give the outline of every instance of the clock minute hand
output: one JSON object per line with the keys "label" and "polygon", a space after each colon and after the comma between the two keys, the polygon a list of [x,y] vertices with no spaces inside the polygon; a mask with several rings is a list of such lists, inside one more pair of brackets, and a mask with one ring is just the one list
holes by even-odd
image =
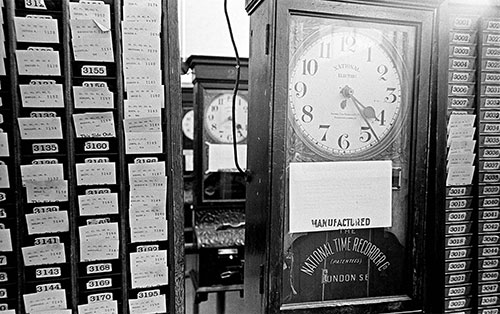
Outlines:
{"label": "clock minute hand", "polygon": [[363,110],[362,114],[367,118],[371,119],[375,119],[375,121],[379,121],[379,120],[376,116],[374,108],[370,106],[365,106],[356,98],[352,95],[351,96],[351,97],[357,104],[363,108]]}
{"label": "clock minute hand", "polygon": [[378,141],[380,141],[372,126],[367,119],[364,114],[362,108],[367,108],[361,104],[355,97],[351,95],[350,99],[351,98],[357,109],[360,113],[362,117],[368,126],[374,136],[377,140]]}

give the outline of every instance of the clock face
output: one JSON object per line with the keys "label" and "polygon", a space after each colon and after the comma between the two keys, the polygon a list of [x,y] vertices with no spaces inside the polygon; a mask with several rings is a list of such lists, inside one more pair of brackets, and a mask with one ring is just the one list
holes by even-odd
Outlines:
{"label": "clock face", "polygon": [[[204,125],[206,132],[212,140],[218,143],[232,143],[233,139],[232,122],[233,118],[232,113],[232,109],[233,93],[222,93],[214,97],[210,103],[206,106],[204,114]],[[236,116],[236,142],[238,143],[244,141],[247,136],[247,125],[248,103],[245,98],[237,94],[236,99],[236,108],[235,112]]]}
{"label": "clock face", "polygon": [[182,130],[185,136],[191,140],[193,140],[194,136],[194,110],[188,110],[190,111],[186,112],[182,120]]}
{"label": "clock face", "polygon": [[390,42],[384,38],[381,32],[374,30],[344,27],[328,27],[310,36],[297,50],[290,63],[289,84],[289,115],[292,124],[298,135],[311,150],[328,159],[357,158],[372,156],[386,147],[393,141],[405,115],[407,103],[406,77],[404,68],[400,57]]}

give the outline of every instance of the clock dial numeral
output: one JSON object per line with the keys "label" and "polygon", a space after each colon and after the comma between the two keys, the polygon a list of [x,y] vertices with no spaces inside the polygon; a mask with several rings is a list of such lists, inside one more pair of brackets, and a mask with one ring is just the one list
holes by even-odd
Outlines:
{"label": "clock dial numeral", "polygon": [[380,75],[379,80],[386,81],[387,81],[387,78],[385,76],[388,72],[388,67],[386,65],[382,64],[378,66],[377,69],[378,74]]}
{"label": "clock dial numeral", "polygon": [[368,47],[367,54],[367,62],[372,62],[372,47]]}
{"label": "clock dial numeral", "polygon": [[303,75],[309,75],[313,76],[317,73],[319,65],[318,64],[317,60],[313,59],[308,60],[304,59],[303,62]]}
{"label": "clock dial numeral", "polygon": [[320,58],[331,58],[331,43],[323,42],[320,45]]}
{"label": "clock dial numeral", "polygon": [[380,123],[380,126],[384,126],[385,124],[385,110],[381,110],[381,113],[376,117]]}
{"label": "clock dial numeral", "polygon": [[319,125],[319,129],[321,130],[322,129],[324,130],[323,137],[322,135],[321,141],[326,141],[327,139],[327,135],[328,131],[331,126],[332,125],[327,125],[321,124],[323,125]]}
{"label": "clock dial numeral", "polygon": [[394,92],[395,92],[396,88],[392,88],[388,87],[386,90],[389,94],[385,97],[384,101],[387,103],[395,103],[397,99],[398,98]]}
{"label": "clock dial numeral", "polygon": [[349,135],[345,133],[338,138],[338,145],[341,149],[346,150],[350,147],[350,142],[348,140]]}
{"label": "clock dial numeral", "polygon": [[313,107],[310,105],[305,105],[302,109],[303,114],[301,120],[305,123],[309,123],[313,121],[313,114],[312,116]]}
{"label": "clock dial numeral", "polygon": [[347,51],[351,52],[355,52],[356,39],[354,36],[348,35],[346,35],[342,37],[341,46],[341,51],[345,52]]}
{"label": "clock dial numeral", "polygon": [[307,87],[305,83],[303,82],[298,82],[294,85],[294,89],[298,98],[301,98],[305,96],[307,92]]}
{"label": "clock dial numeral", "polygon": [[363,143],[366,143],[370,141],[372,137],[372,134],[369,132],[370,128],[371,127],[363,126],[361,128],[359,140]]}
{"label": "clock dial numeral", "polygon": [[217,106],[213,106],[210,108],[211,112],[217,112],[219,109],[219,107]]}

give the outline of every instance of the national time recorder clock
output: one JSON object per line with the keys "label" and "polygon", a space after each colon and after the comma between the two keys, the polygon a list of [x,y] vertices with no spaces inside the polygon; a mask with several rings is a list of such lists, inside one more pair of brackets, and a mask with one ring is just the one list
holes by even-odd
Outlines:
{"label": "national time recorder clock", "polygon": [[[247,187],[246,209],[245,302],[247,313],[386,313],[428,309],[423,296],[428,293],[422,264],[429,249],[424,238],[427,208],[428,141],[433,100],[431,91],[435,9],[440,1],[341,1],[255,0],[246,2],[251,19],[250,98],[248,133],[248,168],[252,176]],[[385,179],[388,188],[377,196],[386,200],[386,205],[379,207],[368,199],[379,186],[370,184],[372,169]],[[389,217],[382,225],[371,225],[380,216]],[[362,207],[364,216],[360,219],[350,217]]]}

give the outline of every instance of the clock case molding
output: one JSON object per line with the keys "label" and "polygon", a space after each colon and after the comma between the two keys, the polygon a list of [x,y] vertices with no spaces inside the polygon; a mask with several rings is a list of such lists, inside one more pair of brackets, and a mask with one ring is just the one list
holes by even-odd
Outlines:
{"label": "clock case molding", "polygon": [[[430,181],[433,176],[433,131],[436,118],[437,36],[436,22],[441,1],[305,1],[294,0],[286,1],[271,0],[267,1],[246,1],[246,9],[250,16],[251,49],[249,87],[251,91],[249,103],[248,168],[253,175],[247,187],[247,208],[252,209],[246,211],[245,290],[245,313],[403,313],[417,313],[439,311],[441,305],[434,294],[430,269],[436,255],[436,233],[432,230],[434,217],[431,195],[433,191]],[[287,125],[288,31],[287,23],[291,12],[312,16],[340,18],[395,23],[415,26],[417,30],[415,76],[413,99],[413,108],[406,123],[411,123],[412,146],[410,150],[410,190],[407,253],[410,263],[406,286],[407,296],[351,299],[293,304],[283,304],[282,287],[283,254],[284,202],[286,198],[283,181],[286,177],[287,142],[285,137]]]}

